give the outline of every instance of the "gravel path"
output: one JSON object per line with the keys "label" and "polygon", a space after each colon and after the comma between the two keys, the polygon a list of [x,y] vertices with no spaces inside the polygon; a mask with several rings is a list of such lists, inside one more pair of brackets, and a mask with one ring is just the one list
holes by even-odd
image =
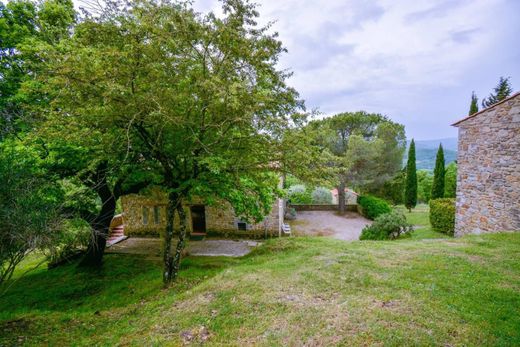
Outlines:
{"label": "gravel path", "polygon": [[296,220],[290,222],[291,228],[294,235],[328,236],[343,240],[358,240],[362,230],[365,226],[371,224],[371,221],[353,212],[347,212],[344,216],[337,215],[335,211],[302,211],[298,212]]}
{"label": "gravel path", "polygon": [[[243,256],[251,252],[252,249],[260,244],[256,241],[242,240],[238,241],[228,240],[204,240],[202,241],[189,241],[186,249],[187,255],[198,256],[216,256],[239,257]],[[107,249],[107,253],[134,254],[147,255],[151,257],[162,257],[161,250],[162,240],[158,238],[128,238],[126,240],[114,245]]]}

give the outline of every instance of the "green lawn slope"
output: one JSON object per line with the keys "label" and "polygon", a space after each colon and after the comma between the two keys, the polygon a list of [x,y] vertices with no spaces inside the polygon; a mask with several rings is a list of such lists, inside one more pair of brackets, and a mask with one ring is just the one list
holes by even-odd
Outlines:
{"label": "green lawn slope", "polygon": [[0,345],[176,345],[187,343],[217,345],[371,345],[520,345],[520,233],[473,236],[456,239],[432,239],[379,242],[346,242],[325,238],[287,238],[271,240],[244,258],[185,258],[179,280],[172,288],[165,290],[161,288],[161,265],[157,261],[126,255],[107,255],[103,270],[98,272],[78,271],[74,263],[49,271],[43,266],[16,281],[0,301]]}

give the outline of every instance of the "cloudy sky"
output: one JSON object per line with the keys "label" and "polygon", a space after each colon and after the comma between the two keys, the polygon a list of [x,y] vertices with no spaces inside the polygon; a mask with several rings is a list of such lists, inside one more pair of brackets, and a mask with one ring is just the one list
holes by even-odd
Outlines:
{"label": "cloudy sky", "polygon": [[[300,93],[309,109],[317,108],[325,116],[340,112],[362,110],[384,114],[406,126],[407,136],[422,140],[457,136],[457,131],[449,125],[468,113],[471,91],[475,91],[480,98],[488,95],[501,76],[510,76],[514,91],[520,91],[520,0],[255,0],[260,6],[261,22],[276,21],[274,27],[289,52],[282,58],[281,67],[290,69],[295,73],[290,82]],[[205,12],[211,10],[219,12],[220,4],[215,0],[195,0],[195,9]]]}

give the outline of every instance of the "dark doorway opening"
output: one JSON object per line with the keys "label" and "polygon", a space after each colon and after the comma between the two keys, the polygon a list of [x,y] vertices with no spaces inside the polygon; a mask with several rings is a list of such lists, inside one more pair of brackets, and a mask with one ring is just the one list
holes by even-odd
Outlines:
{"label": "dark doorway opening", "polygon": [[195,205],[190,208],[191,212],[192,226],[191,239],[202,239],[206,234],[206,229],[205,210],[205,206],[201,205]]}

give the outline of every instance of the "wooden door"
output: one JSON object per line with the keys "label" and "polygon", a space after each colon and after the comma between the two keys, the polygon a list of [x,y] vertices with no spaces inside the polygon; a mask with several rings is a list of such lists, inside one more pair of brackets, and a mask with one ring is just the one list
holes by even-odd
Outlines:
{"label": "wooden door", "polygon": [[205,206],[201,205],[197,205],[195,206],[191,206],[192,231],[192,236],[193,234],[198,235],[205,235],[206,233],[205,209]]}

